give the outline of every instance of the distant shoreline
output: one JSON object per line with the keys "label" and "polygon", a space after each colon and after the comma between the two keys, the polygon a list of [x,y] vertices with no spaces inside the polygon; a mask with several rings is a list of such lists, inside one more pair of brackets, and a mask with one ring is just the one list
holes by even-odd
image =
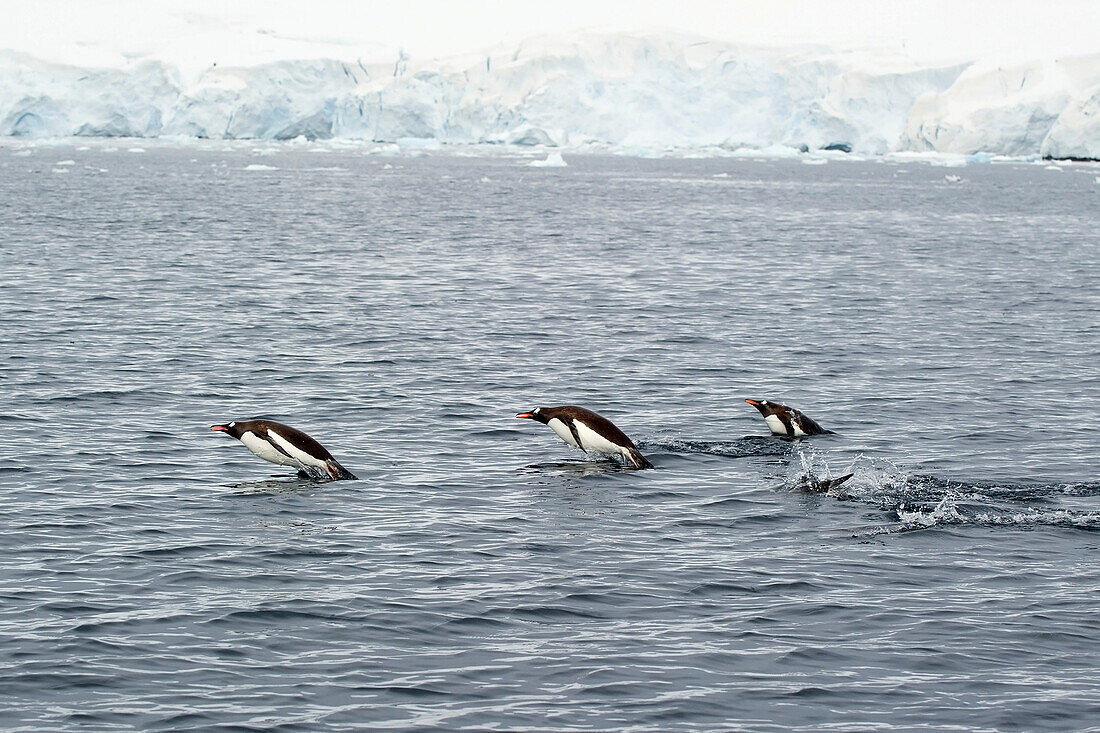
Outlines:
{"label": "distant shoreline", "polygon": [[778,146],[762,149],[679,148],[656,151],[642,151],[595,145],[572,148],[494,144],[441,144],[436,141],[408,141],[396,142],[343,139],[314,140],[214,139],[167,137],[99,137],[73,136],[49,138],[30,138],[14,136],[0,136],[0,150],[18,151],[29,154],[57,149],[94,150],[123,153],[144,153],[150,150],[180,150],[241,152],[250,150],[259,156],[298,151],[319,153],[359,153],[368,157],[406,159],[436,156],[511,158],[526,164],[539,162],[551,155],[635,158],[642,159],[759,160],[786,160],[806,163],[881,162],[899,164],[917,163],[940,167],[959,167],[988,164],[1053,164],[1091,168],[1100,165],[1100,160],[1079,158],[1055,158],[1036,155],[1022,156],[1006,156],[983,153],[966,155],[925,152],[897,152],[873,155],[827,151],[804,151]]}

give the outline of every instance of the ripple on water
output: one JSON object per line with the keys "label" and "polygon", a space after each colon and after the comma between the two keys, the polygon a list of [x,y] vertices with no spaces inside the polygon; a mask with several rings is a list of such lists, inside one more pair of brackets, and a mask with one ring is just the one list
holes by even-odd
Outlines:
{"label": "ripple on water", "polygon": [[[22,150],[1,148],[0,305],[7,315],[0,379],[5,384],[0,633],[0,728],[562,730],[1085,729],[1096,716],[1095,532],[1098,522],[1096,329],[1081,319],[1096,307],[1095,188],[1067,177],[1037,183],[1031,166],[968,166],[966,190],[945,186],[933,166],[849,162],[809,168],[796,161],[650,160],[580,156],[549,179],[513,157],[382,159],[353,151],[265,145],[263,176],[247,143],[121,156],[102,146],[63,153],[77,163],[64,185]],[[209,434],[208,425],[261,413],[304,427],[361,479],[318,484],[257,460],[242,446]],[[535,404],[584,404],[614,419],[658,467],[644,472],[580,455],[547,431],[519,430],[513,414]],[[799,407],[837,433],[810,440],[775,439],[744,398],[759,396]],[[74,175],[84,164],[111,171],[92,180]]]}

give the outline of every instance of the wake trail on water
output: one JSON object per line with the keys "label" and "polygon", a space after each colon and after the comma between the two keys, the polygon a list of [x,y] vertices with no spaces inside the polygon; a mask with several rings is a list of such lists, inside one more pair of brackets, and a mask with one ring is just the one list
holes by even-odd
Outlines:
{"label": "wake trail on water", "polygon": [[638,441],[639,449],[644,452],[659,453],[664,452],[676,454],[697,454],[736,458],[758,456],[770,456],[785,455],[791,452],[793,448],[792,442],[786,439],[764,436],[747,436],[737,439],[717,441],[683,439],[678,438]]}
{"label": "wake trail on water", "polygon": [[1017,483],[993,481],[969,481],[911,472],[890,460],[862,455],[839,460],[805,440],[768,436],[746,436],[735,440],[713,441],[672,438],[639,441],[640,448],[651,453],[694,454],[732,458],[779,457],[787,459],[779,491],[828,495],[838,500],[867,504],[883,512],[890,523],[870,529],[869,534],[902,532],[958,525],[1028,527],[1051,526],[1100,531],[1100,482]]}
{"label": "wake trail on water", "polygon": [[[861,456],[845,462],[842,472],[851,474],[851,478],[823,493],[841,500],[873,505],[891,519],[893,523],[871,530],[871,534],[910,531],[958,525],[1030,527],[1053,526],[1100,531],[1100,482],[1019,483],[986,481],[968,481],[925,474],[911,474],[890,460]],[[811,447],[798,447],[789,465],[785,485],[789,488],[805,485],[808,480],[823,483],[839,472],[830,468],[827,456]]]}

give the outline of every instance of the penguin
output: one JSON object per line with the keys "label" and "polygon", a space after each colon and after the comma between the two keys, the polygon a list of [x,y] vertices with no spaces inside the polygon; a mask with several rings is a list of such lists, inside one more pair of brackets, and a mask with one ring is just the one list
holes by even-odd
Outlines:
{"label": "penguin", "polygon": [[302,473],[307,475],[322,471],[332,480],[348,479],[353,480],[357,477],[339,464],[321,444],[305,433],[292,427],[272,420],[255,419],[211,426],[211,431],[220,431],[240,440],[255,455],[271,463],[295,467]]}
{"label": "penguin", "polygon": [[824,429],[813,420],[794,408],[764,400],[745,399],[745,401],[755,407],[763,416],[771,431],[775,435],[782,435],[790,437],[797,437],[824,434],[832,432]]}
{"label": "penguin", "polygon": [[590,410],[576,406],[567,405],[555,407],[540,407],[531,411],[518,413],[515,418],[532,419],[547,425],[567,444],[583,451],[621,457],[637,468],[654,468],[653,464],[644,457],[629,438],[608,419]]}
{"label": "penguin", "polygon": [[796,483],[795,490],[811,493],[826,493],[835,489],[853,477],[855,473],[849,473],[836,478],[821,479],[811,474],[806,474],[800,477]]}

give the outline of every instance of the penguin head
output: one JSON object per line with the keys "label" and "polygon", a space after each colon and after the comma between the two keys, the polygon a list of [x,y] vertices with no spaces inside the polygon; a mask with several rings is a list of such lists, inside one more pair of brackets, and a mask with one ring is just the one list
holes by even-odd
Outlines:
{"label": "penguin head", "polygon": [[749,404],[754,406],[762,415],[767,415],[774,410],[774,406],[766,400],[762,400],[746,399],[745,401]]}
{"label": "penguin head", "polygon": [[515,418],[520,418],[533,419],[544,424],[548,423],[550,418],[545,415],[542,408],[538,407],[531,411],[518,413]]}
{"label": "penguin head", "polygon": [[226,424],[213,425],[210,429],[213,431],[225,432],[232,437],[239,439],[241,435],[241,431],[236,422],[230,422]]}

